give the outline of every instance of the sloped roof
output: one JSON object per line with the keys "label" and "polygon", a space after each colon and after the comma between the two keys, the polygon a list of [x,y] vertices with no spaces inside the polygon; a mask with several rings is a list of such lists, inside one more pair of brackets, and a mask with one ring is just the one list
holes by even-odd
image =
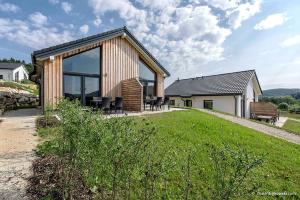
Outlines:
{"label": "sloped roof", "polygon": [[13,70],[23,65],[22,63],[10,63],[4,62],[6,63],[0,63],[0,69],[4,69]]}
{"label": "sloped roof", "polygon": [[168,76],[170,76],[170,74],[148,50],[144,47],[142,43],[138,41],[130,31],[124,25],[124,27],[105,32],[87,37],[58,45],[43,49],[36,51],[35,50],[32,54],[32,59],[34,64],[36,59],[44,59],[48,57],[53,55],[62,53],[72,49],[78,48],[84,45],[91,44],[95,42],[104,41],[115,37],[120,36],[125,33],[145,54]]}
{"label": "sloped roof", "polygon": [[245,90],[252,76],[254,75],[256,76],[255,70],[247,70],[249,71],[244,71],[215,75],[199,77],[187,79],[177,80],[168,87],[167,87],[165,91],[165,95],[170,96],[180,96],[185,97],[194,96],[223,95],[227,95],[242,94]]}

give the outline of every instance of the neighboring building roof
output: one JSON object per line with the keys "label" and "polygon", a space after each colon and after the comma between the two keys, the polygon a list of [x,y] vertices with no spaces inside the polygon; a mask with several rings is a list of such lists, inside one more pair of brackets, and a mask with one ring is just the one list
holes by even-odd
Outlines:
{"label": "neighboring building roof", "polygon": [[255,75],[258,83],[259,84],[255,71],[256,70],[247,70],[249,71],[244,71],[215,75],[199,77],[187,79],[177,80],[168,87],[166,88],[165,93],[166,96],[179,96],[183,97],[198,96],[221,95],[227,95],[242,94],[245,90],[249,82],[253,75]]}
{"label": "neighboring building roof", "polygon": [[102,41],[104,41],[118,36],[122,36],[125,33],[145,54],[150,57],[159,68],[168,76],[170,76],[170,74],[154,57],[134,36],[126,27],[121,27],[123,28],[120,28],[105,32],[91,36],[62,44],[47,48],[36,51],[33,52],[32,57],[32,63],[35,63],[36,58],[37,59],[44,59],[49,57],[50,56],[56,55],[65,52],[69,50],[78,48],[84,45],[91,44],[95,42]]}
{"label": "neighboring building roof", "polygon": [[4,69],[13,70],[23,65],[22,63],[10,63],[6,62],[4,63],[0,62],[0,69]]}

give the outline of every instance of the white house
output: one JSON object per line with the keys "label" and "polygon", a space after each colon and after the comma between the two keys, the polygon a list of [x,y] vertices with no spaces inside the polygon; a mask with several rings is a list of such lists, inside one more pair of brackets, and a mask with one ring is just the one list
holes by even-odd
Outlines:
{"label": "white house", "polygon": [[28,79],[28,73],[23,64],[21,63],[0,63],[0,80],[11,81],[20,81],[26,79]]}
{"label": "white house", "polygon": [[250,118],[250,102],[258,102],[258,95],[262,95],[262,91],[256,74],[255,70],[247,70],[249,71],[244,71],[222,74],[177,80],[168,87],[166,88],[165,93],[166,96],[170,97],[170,104],[176,106],[185,106],[199,108],[211,109],[241,117]]}

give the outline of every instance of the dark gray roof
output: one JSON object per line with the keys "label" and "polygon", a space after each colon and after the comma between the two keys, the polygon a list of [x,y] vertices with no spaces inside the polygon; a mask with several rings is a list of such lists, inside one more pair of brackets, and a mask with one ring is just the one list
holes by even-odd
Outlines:
{"label": "dark gray roof", "polygon": [[227,95],[242,94],[245,90],[249,82],[251,77],[256,74],[254,70],[247,70],[249,71],[244,71],[215,75],[199,77],[187,79],[177,80],[168,87],[166,88],[165,93],[166,96],[179,96],[186,97],[192,96],[223,95]]}
{"label": "dark gray roof", "polygon": [[0,63],[0,69],[6,69],[13,70],[23,65],[22,63]]}
{"label": "dark gray roof", "polygon": [[126,27],[121,27],[123,28],[120,28],[105,32],[91,36],[84,38],[65,43],[47,48],[32,52],[32,62],[34,63],[36,58],[46,58],[52,55],[57,54],[76,48],[80,47],[87,44],[90,44],[97,41],[103,41],[114,37],[119,36],[124,33],[133,40],[133,42],[137,44],[142,50],[142,51],[150,57],[164,72],[167,76],[170,76],[170,74],[156,59],[143,45],[142,43],[138,41],[135,37]]}

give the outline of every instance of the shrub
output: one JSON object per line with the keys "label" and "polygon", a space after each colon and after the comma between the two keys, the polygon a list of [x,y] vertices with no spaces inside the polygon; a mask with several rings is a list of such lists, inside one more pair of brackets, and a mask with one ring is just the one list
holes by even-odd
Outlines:
{"label": "shrub", "polygon": [[278,109],[283,110],[288,110],[289,106],[287,103],[283,102],[278,105]]}
{"label": "shrub", "polygon": [[211,147],[211,151],[210,153],[213,164],[214,174],[214,182],[215,188],[213,194],[213,199],[220,200],[225,200],[239,197],[239,198],[253,195],[257,191],[259,184],[255,182],[254,178],[250,173],[256,168],[262,165],[264,161],[263,156],[256,156],[240,147],[234,148],[227,145],[221,148]]}

